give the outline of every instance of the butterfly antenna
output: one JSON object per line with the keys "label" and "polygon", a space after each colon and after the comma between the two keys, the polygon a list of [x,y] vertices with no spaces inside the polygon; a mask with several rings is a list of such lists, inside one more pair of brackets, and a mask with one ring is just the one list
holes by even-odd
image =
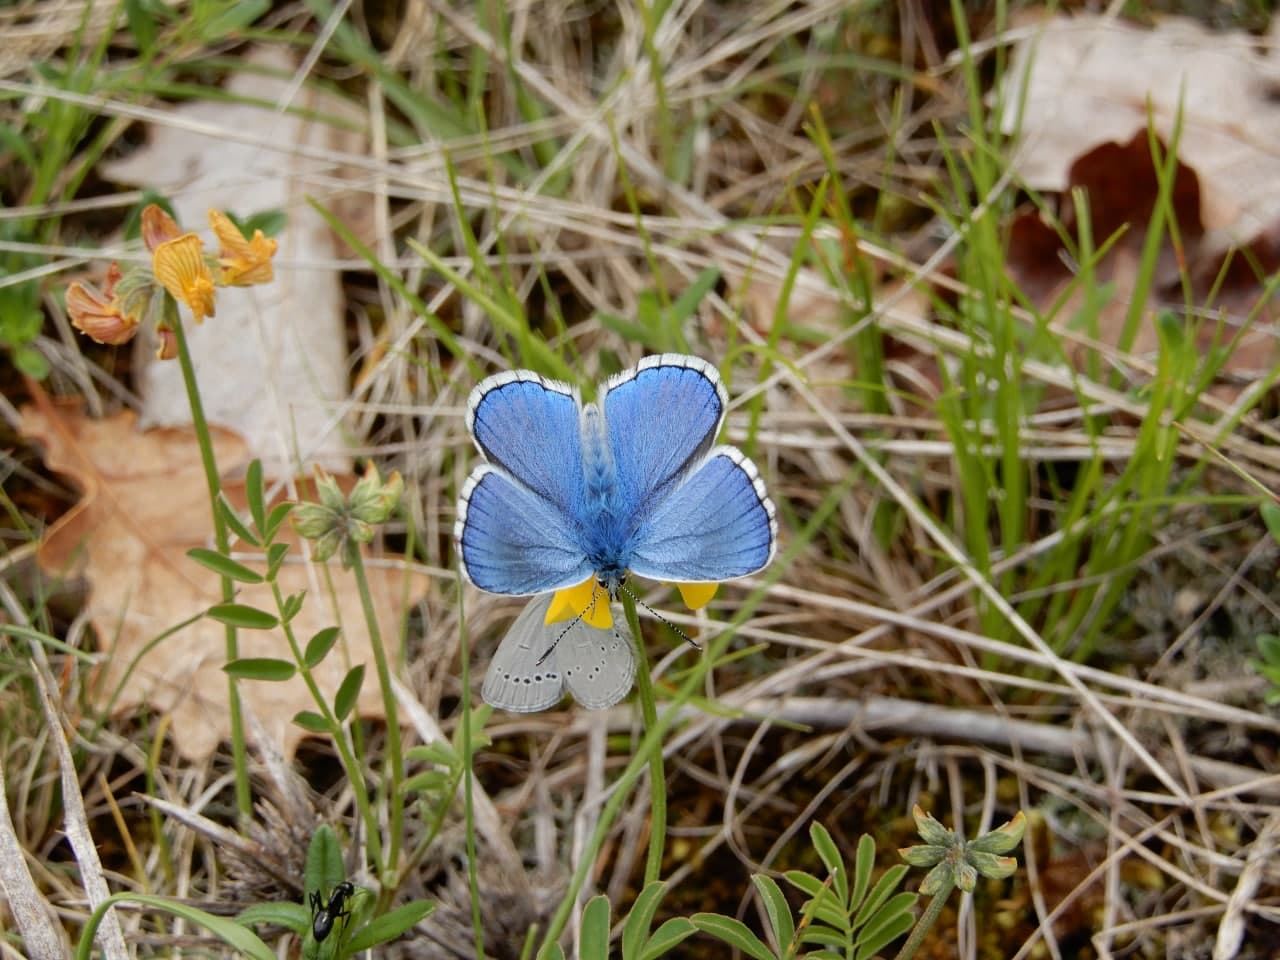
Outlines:
{"label": "butterfly antenna", "polygon": [[701,650],[701,646],[693,640],[681,629],[641,599],[629,586],[624,583],[619,586],[630,598],[643,607],[687,643],[695,649]]}
{"label": "butterfly antenna", "polygon": [[561,632],[557,635],[549,648],[540,656],[536,662],[536,666],[542,666],[554,651],[559,643],[573,627],[583,620],[585,612],[579,614],[569,621]]}

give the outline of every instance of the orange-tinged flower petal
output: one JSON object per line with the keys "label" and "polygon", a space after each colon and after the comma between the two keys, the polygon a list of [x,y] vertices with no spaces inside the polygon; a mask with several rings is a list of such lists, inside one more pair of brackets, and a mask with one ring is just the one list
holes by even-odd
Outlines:
{"label": "orange-tinged flower petal", "polygon": [[119,298],[114,295],[115,287],[122,275],[117,264],[113,263],[108,270],[102,293],[91,285],[74,282],[67,288],[66,303],[68,315],[73,325],[94,340],[104,344],[118,345],[128,342],[137,332],[139,317],[124,310]]}
{"label": "orange-tinged flower petal", "polygon": [[599,629],[610,629],[613,625],[609,596],[599,585],[596,579],[593,575],[577,586],[557,591],[544,619],[545,625],[570,620],[581,615],[582,622]]}
{"label": "orange-tinged flower petal", "polygon": [[156,278],[173,297],[187,304],[199,324],[205,316],[214,316],[214,282],[212,274],[204,259],[202,242],[196,234],[189,233],[159,245],[153,254],[153,268]]}
{"label": "orange-tinged flower petal", "polygon": [[175,331],[166,326],[158,326],[156,330],[157,340],[156,360],[172,360],[178,356],[177,341]]}
{"label": "orange-tinged flower petal", "polygon": [[153,254],[162,243],[176,239],[182,235],[182,231],[174,219],[162,208],[155,204],[150,204],[142,211],[141,224],[141,235],[148,250]]}
{"label": "orange-tinged flower petal", "polygon": [[718,590],[719,583],[676,583],[675,585],[679,591],[686,606],[693,610],[700,609],[710,602]]}
{"label": "orange-tinged flower petal", "polygon": [[222,285],[246,286],[270,282],[273,278],[272,257],[279,246],[275,239],[265,237],[261,230],[255,230],[252,239],[247,239],[233,221],[225,213],[211,208],[208,212],[209,222],[221,246],[218,259],[220,270],[219,280]]}

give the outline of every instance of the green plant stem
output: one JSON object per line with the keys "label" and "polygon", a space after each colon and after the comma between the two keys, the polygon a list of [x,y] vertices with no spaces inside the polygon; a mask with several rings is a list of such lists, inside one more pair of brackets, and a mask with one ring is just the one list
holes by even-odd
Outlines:
{"label": "green plant stem", "polygon": [[[664,767],[661,741],[658,742],[648,756],[651,796],[651,825],[645,875],[645,886],[660,878],[666,838],[667,814]],[[637,662],[637,688],[646,732],[655,729],[657,725],[656,707],[647,657],[638,618],[635,597],[625,588],[619,593],[633,640]]]}
{"label": "green plant stem", "polygon": [[[182,320],[173,296],[165,293],[165,317],[175,334],[179,362],[207,483],[217,551],[225,556],[231,551],[227,528],[218,507],[220,480],[208,424],[205,414]],[[247,756],[241,708],[236,676],[228,674],[230,732],[235,780],[236,808],[242,818],[250,817],[252,810],[252,797],[249,784]],[[225,656],[228,663],[238,659],[238,638],[236,627],[227,624],[225,628]],[[234,586],[230,577],[223,575],[220,580],[223,603],[234,602]]]}
{"label": "green plant stem", "polygon": [[390,828],[384,868],[384,879],[393,889],[396,885],[395,872],[397,868],[402,837],[404,805],[401,788],[404,778],[404,763],[395,696],[392,688],[390,669],[377,621],[375,609],[359,549],[351,550],[353,561],[351,567],[356,580],[376,665],[387,723],[388,764],[390,769],[389,786],[383,791],[389,805]]}
{"label": "green plant stem", "polygon": [[281,617],[281,626],[292,651],[300,673],[319,711],[326,721],[343,765],[351,784],[357,805],[365,825],[370,858],[376,863],[381,862],[381,843],[377,820],[370,802],[363,770],[359,764],[344,732],[344,725],[335,715],[315,680],[311,668],[307,665],[303,651],[292,628],[291,622],[284,617],[285,598],[276,580],[272,579],[270,584],[276,605]]}
{"label": "green plant stem", "polygon": [[[462,705],[462,739],[461,744],[466,846],[468,865],[468,881],[471,897],[471,916],[477,960],[484,960],[484,934],[480,908],[477,861],[476,836],[474,817],[474,797],[472,716],[470,694],[469,646],[463,607],[463,581],[458,572],[456,582],[460,628],[459,633],[459,649],[461,661]],[[449,808],[447,802],[442,809],[442,813]]]}
{"label": "green plant stem", "polygon": [[912,929],[910,936],[896,956],[894,960],[912,960],[918,951],[924,940],[939,917],[955,885],[952,877],[948,875],[942,888],[934,895],[925,911]]}

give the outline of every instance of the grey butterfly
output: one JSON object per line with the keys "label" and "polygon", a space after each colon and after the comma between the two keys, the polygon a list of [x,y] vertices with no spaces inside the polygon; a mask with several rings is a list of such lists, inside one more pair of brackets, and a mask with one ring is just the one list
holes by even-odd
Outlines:
{"label": "grey butterfly", "polygon": [[625,623],[617,619],[611,630],[592,627],[583,622],[544,624],[544,620],[554,594],[550,593],[533,598],[514,622],[492,658],[481,689],[483,700],[496,708],[522,713],[541,711],[558,704],[566,688],[581,705],[594,710],[610,707],[622,700],[633,686],[636,667],[630,632]]}

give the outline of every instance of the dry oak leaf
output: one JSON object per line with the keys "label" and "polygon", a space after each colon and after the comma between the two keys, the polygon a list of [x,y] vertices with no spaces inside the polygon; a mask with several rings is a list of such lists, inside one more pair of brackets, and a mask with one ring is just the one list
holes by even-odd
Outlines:
{"label": "dry oak leaf", "polygon": [[1280,218],[1280,194],[1273,188],[1280,171],[1280,155],[1273,147],[1280,139],[1280,110],[1274,93],[1280,73],[1280,48],[1274,43],[1280,19],[1273,21],[1271,38],[1254,37],[1242,31],[1214,31],[1189,18],[1163,17],[1152,30],[1108,16],[1058,16],[1018,26],[1023,38],[1014,48],[1000,97],[1002,130],[1020,135],[1012,168],[1030,188],[1060,192],[1068,187],[1070,167],[1077,157],[1108,141],[1123,143],[1152,126],[1167,144],[1178,128],[1178,157],[1199,175],[1203,197],[1202,217],[1207,231],[1226,230],[1237,242],[1247,240]]}
{"label": "dry oak leaf", "polygon": [[[47,404],[22,410],[22,433],[44,446],[46,466],[67,478],[84,493],[81,501],[48,530],[37,556],[44,572],[55,577],[83,575],[89,584],[87,610],[100,648],[108,653],[89,692],[98,707],[124,713],[141,705],[171,715],[173,743],[185,759],[206,760],[229,735],[228,681],[225,672],[225,630],[221,624],[203,617],[151,645],[165,631],[222,600],[219,577],[185,556],[190,547],[212,547],[212,523],[206,484],[194,434],[188,427],[139,431],[130,411],[96,422],[75,411],[64,413]],[[286,561],[278,581],[285,595],[307,590],[307,597],[293,625],[300,643],[334,623],[335,609],[344,627],[343,639],[313,673],[320,688],[330,700],[350,666],[373,663],[358,595],[349,576],[333,576],[333,598],[310,564]],[[274,744],[290,755],[304,734],[291,720],[298,711],[316,709],[301,677],[284,682],[246,681],[239,685],[242,700]],[[404,598],[422,597],[428,581],[421,573],[380,567],[367,570],[383,637],[396,638]],[[239,631],[239,656],[293,659],[282,631]],[[246,459],[243,441],[229,431],[214,429],[213,440],[218,464],[242,467]],[[237,602],[275,611],[268,585],[238,585]],[[376,684],[366,682],[355,709],[364,717],[382,716]],[[227,483],[225,489],[232,502],[243,503],[243,489]],[[237,555],[241,562],[262,572],[264,565],[251,554]],[[296,545],[289,558],[302,556]]]}

